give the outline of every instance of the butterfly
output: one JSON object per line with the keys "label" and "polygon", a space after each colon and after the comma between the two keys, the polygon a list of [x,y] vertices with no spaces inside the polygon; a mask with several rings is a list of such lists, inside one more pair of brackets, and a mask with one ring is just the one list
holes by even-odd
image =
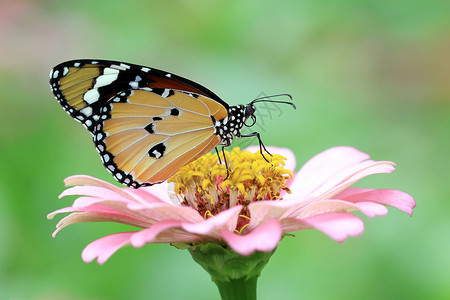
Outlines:
{"label": "butterfly", "polygon": [[[97,60],[73,60],[59,64],[50,71],[50,87],[55,97],[66,112],[85,127],[93,135],[93,141],[105,167],[117,181],[130,187],[137,188],[163,182],[183,166],[195,160],[215,148],[222,144],[222,150],[231,144],[234,137],[247,137],[256,136],[259,140],[261,152],[264,146],[258,132],[244,135],[240,132],[244,125],[249,127],[254,125],[256,121],[254,103],[262,101],[285,103],[295,106],[292,102],[263,100],[268,97],[257,98],[247,105],[230,106],[207,88],[188,79],[157,69],[117,61]],[[286,93],[274,96],[288,96],[292,100],[291,96]],[[246,124],[246,119],[251,119],[254,123]]]}

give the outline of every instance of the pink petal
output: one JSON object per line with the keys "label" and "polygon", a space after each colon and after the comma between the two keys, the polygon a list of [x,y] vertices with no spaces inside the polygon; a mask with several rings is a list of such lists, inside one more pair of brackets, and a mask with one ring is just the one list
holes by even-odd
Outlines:
{"label": "pink petal", "polygon": [[113,222],[120,223],[137,227],[142,228],[148,227],[149,223],[129,216],[117,214],[104,214],[93,212],[75,212],[63,218],[56,224],[56,229],[51,236],[55,237],[58,232],[64,228],[70,225],[78,223],[93,222]]}
{"label": "pink petal", "polygon": [[129,208],[138,212],[148,221],[157,222],[164,220],[170,220],[181,221],[191,223],[196,223],[203,222],[204,220],[197,211],[191,207],[185,206],[177,206],[165,203],[163,204],[158,204],[147,205],[133,204],[128,206]]}
{"label": "pink petal", "polygon": [[62,208],[52,212],[47,215],[47,219],[51,220],[52,218],[53,220],[54,216],[61,213],[73,212],[76,210],[72,207],[65,207],[67,208]]}
{"label": "pink petal", "polygon": [[130,245],[130,237],[136,232],[122,232],[103,237],[91,243],[83,250],[82,255],[82,259],[86,262],[90,262],[96,258],[98,263],[102,264],[108,260],[116,251],[125,246]]}
{"label": "pink petal", "polygon": [[81,197],[77,198],[72,206],[74,211],[83,212],[89,212],[105,216],[102,217],[103,221],[116,222],[124,223],[129,225],[141,227],[147,227],[149,224],[145,215],[141,215],[133,210],[128,209],[127,204],[129,201],[122,198],[119,200],[106,200],[98,198],[88,197]]}
{"label": "pink petal", "polygon": [[[335,195],[342,191],[361,179],[370,175],[376,174],[389,173],[395,170],[394,163],[387,161],[366,161],[356,166],[345,171],[348,175],[341,183],[327,191],[326,197],[330,198]],[[342,173],[341,177],[344,177]],[[334,179],[337,181],[337,178]]]}
{"label": "pink petal", "polygon": [[313,203],[308,206],[304,208],[295,215],[291,213],[290,216],[301,219],[312,216],[326,213],[337,212],[353,212],[359,210],[366,215],[371,218],[378,215],[385,215],[389,212],[386,207],[380,204],[370,202],[366,202],[354,203],[347,201],[332,199],[330,200],[324,200]]}
{"label": "pink petal", "polygon": [[59,199],[65,196],[80,195],[87,196],[104,199],[127,201],[134,200],[127,195],[124,195],[121,190],[121,194],[117,193],[117,192],[107,188],[94,186],[77,186],[66,189],[59,195]]}
{"label": "pink petal", "polygon": [[344,242],[347,238],[349,236],[355,237],[361,235],[364,229],[364,225],[361,219],[349,213],[329,213],[325,214],[322,214],[303,219],[284,219],[282,222],[283,228],[283,232],[289,232],[311,228],[314,228],[324,233],[333,239],[338,242]]}
{"label": "pink petal", "polygon": [[166,181],[159,184],[152,186],[146,187],[142,187],[138,189],[127,189],[127,192],[133,195],[133,197],[142,199],[142,201],[150,203],[165,203],[174,204],[170,198],[168,193],[169,189],[169,185]]}
{"label": "pink petal", "polygon": [[182,227],[185,231],[196,234],[205,235],[209,236],[211,238],[216,238],[220,237],[219,231],[220,229],[229,231],[233,231],[236,227],[239,215],[243,206],[238,205],[222,212],[199,223],[183,223]]}
{"label": "pink petal", "polygon": [[248,210],[249,208],[251,218],[249,223],[246,229],[252,230],[258,227],[270,219],[276,218],[277,219],[281,219],[285,212],[291,208],[292,206],[297,204],[290,201],[274,201],[263,201],[253,202],[248,205]]}
{"label": "pink petal", "polygon": [[159,191],[160,186],[148,188],[143,187],[139,189],[127,188],[121,188],[99,179],[85,175],[74,175],[65,179],[66,186],[75,186],[73,191],[69,189],[63,192],[60,196],[71,195],[75,194],[80,195],[89,195],[104,198],[111,197],[117,199],[113,196],[109,196],[112,195],[117,194],[127,199],[137,202],[166,202],[167,194],[163,196]]}
{"label": "pink petal", "polygon": [[85,175],[72,175],[74,176],[67,177],[64,181],[65,185],[68,186],[91,186],[104,188],[108,190],[110,190],[126,198],[130,196],[125,192],[124,193],[124,189],[118,187],[112,184],[94,177]]}
{"label": "pink petal", "polygon": [[335,197],[337,199],[346,199],[354,195],[366,192],[372,191],[375,189],[363,188],[350,187],[338,193]]}
{"label": "pink petal", "polygon": [[[303,200],[307,197],[316,201],[322,199],[329,199],[350,186],[359,180],[369,175],[381,173],[389,173],[396,169],[392,166],[393,162],[377,161],[370,161],[365,161],[353,166],[350,166],[331,176],[324,175],[322,179],[318,178],[314,184],[315,186],[314,190],[309,189],[307,194],[303,191],[298,190],[298,194],[295,195],[296,198],[300,196],[299,201]],[[298,188],[294,183],[292,187]]]}
{"label": "pink petal", "polygon": [[106,198],[86,197],[78,197],[74,202],[72,206],[74,208],[77,210],[83,210],[83,209],[96,204],[104,204],[104,206],[108,206],[117,210],[122,210],[122,209],[127,207],[127,204],[131,202],[123,198],[113,200],[111,199]]}
{"label": "pink petal", "polygon": [[337,198],[355,203],[362,202],[373,202],[380,203],[394,207],[399,209],[411,215],[412,215],[412,210],[416,205],[414,199],[408,194],[401,191],[388,189],[372,190],[356,188],[348,188],[334,197]]}
{"label": "pink petal", "polygon": [[359,163],[369,158],[370,156],[355,149],[350,147],[341,146],[328,149],[318,154],[309,160],[300,170],[297,174],[291,188],[294,195],[301,196],[310,194],[324,183],[328,181],[328,179],[338,173],[342,170]]}
{"label": "pink petal", "polygon": [[244,256],[250,256],[254,251],[269,252],[275,249],[280,241],[282,236],[282,231],[280,222],[276,219],[270,219],[256,229],[245,235],[239,235],[234,232],[221,229],[219,232],[223,239],[235,252]]}
{"label": "pink petal", "polygon": [[[290,172],[294,172],[296,165],[296,159],[294,154],[290,149],[286,148],[281,148],[272,146],[268,146],[267,149],[271,154],[278,154],[284,156],[286,159],[285,164],[286,162],[285,167],[286,169],[292,171]],[[245,147],[244,151],[250,151],[251,153],[255,153],[260,151],[260,147],[258,146],[250,146],[246,148]]]}
{"label": "pink petal", "polygon": [[185,243],[196,242],[202,239],[198,237],[193,235],[172,233],[168,229],[179,228],[182,222],[170,220],[166,220],[155,224],[149,228],[143,230],[138,232],[131,237],[131,243],[134,247],[139,248],[143,246],[148,243],[153,243],[157,242],[157,238],[159,234],[165,232],[167,237],[169,237],[171,243],[178,242],[187,242]]}

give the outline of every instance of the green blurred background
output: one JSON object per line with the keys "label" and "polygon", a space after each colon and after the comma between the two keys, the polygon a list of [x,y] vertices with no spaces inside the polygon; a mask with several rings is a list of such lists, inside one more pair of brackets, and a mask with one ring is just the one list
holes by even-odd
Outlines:
{"label": "green blurred background", "polygon": [[206,272],[193,262],[188,253],[166,245],[148,245],[142,249],[123,248],[104,265],[82,263],[80,255],[85,245],[101,236],[128,228],[114,224],[79,224],[64,230],[54,240],[51,236],[57,220],[46,221],[46,213],[70,204],[73,199],[57,199],[63,188],[63,178],[75,174],[88,174],[113,182],[112,178],[103,168],[87,132],[61,109],[49,90],[48,75],[51,68],[62,61],[77,58],[113,59],[160,68],[191,79],[209,87],[230,104],[246,103],[261,94],[292,93],[298,109],[294,111],[288,107],[261,109],[258,127],[265,144],[292,148],[300,165],[316,153],[333,146],[350,145],[370,154],[374,159],[396,161],[398,169],[391,175],[379,175],[364,179],[358,186],[404,190],[414,196],[418,204],[412,218],[392,208],[386,217],[364,218],[366,229],[362,236],[339,245],[318,231],[299,231],[294,238],[285,238],[259,280],[258,299],[450,299],[450,161],[449,157],[450,105],[450,6],[448,1],[274,1],[100,1],[0,0],[0,299],[218,299],[218,293]]}

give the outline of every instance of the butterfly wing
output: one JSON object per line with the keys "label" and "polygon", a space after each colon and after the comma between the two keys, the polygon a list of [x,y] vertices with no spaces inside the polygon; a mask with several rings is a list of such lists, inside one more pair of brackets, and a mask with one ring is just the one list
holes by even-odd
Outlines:
{"label": "butterfly wing", "polygon": [[78,60],[64,63],[54,68],[50,75],[50,85],[55,96],[66,111],[75,119],[83,124],[93,136],[93,140],[105,166],[119,182],[134,187],[162,182],[176,172],[179,168],[203,155],[215,147],[220,141],[214,129],[215,120],[221,120],[227,117],[228,105],[209,90],[187,79],[159,70],[119,62]]}

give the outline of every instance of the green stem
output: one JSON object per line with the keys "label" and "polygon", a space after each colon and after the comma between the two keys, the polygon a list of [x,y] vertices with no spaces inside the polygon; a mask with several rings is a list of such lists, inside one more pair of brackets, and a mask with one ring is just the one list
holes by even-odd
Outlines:
{"label": "green stem", "polygon": [[215,282],[219,290],[222,300],[257,300],[256,293],[257,277],[254,277],[246,280],[243,278],[234,280],[226,281],[217,281]]}
{"label": "green stem", "polygon": [[275,251],[267,252],[255,252],[249,256],[242,256],[236,253],[226,246],[217,244],[211,242],[209,243],[193,245],[186,247],[182,247],[186,245],[178,244],[173,244],[179,249],[188,248],[190,253],[195,261],[203,267],[210,275],[212,280],[218,287],[222,300],[256,300],[256,292],[257,280],[260,275],[262,270],[269,260],[271,256]]}

